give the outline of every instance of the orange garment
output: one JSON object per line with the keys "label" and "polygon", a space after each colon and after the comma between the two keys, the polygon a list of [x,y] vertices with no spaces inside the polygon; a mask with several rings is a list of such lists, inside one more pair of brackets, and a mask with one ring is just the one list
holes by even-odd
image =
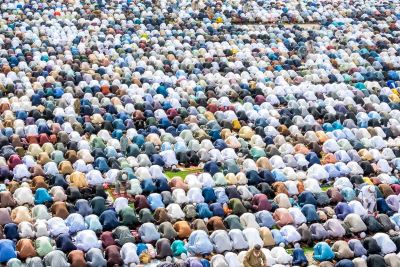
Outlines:
{"label": "orange garment", "polygon": [[298,181],[297,186],[298,192],[299,194],[303,192],[305,190],[304,185],[302,181]]}
{"label": "orange garment", "polygon": [[329,154],[325,154],[322,158],[321,162],[323,165],[326,164],[333,164],[337,162],[337,160],[333,153],[327,153]]}
{"label": "orange garment", "polygon": [[170,180],[169,185],[172,189],[176,188],[180,188],[186,191],[188,190],[188,185],[183,181],[182,180],[182,179],[178,177],[175,177]]}
{"label": "orange garment", "polygon": [[25,260],[25,259],[37,256],[37,254],[32,240],[30,239],[25,238],[19,240],[16,245],[16,249],[18,253],[18,257],[23,260]]}
{"label": "orange garment", "polygon": [[279,227],[282,227],[289,224],[293,224],[294,223],[294,219],[293,218],[290,214],[287,208],[279,208],[277,209],[276,209],[273,215],[273,217]]}
{"label": "orange garment", "polygon": [[303,154],[305,155],[309,153],[309,149],[303,144],[296,144],[294,147],[296,155],[298,153]]}
{"label": "orange garment", "polygon": [[192,231],[190,226],[188,222],[186,221],[177,221],[173,226],[178,235],[179,238],[181,239],[185,239],[189,237]]}
{"label": "orange garment", "polygon": [[286,187],[284,183],[282,182],[276,182],[272,184],[272,186],[276,194],[283,193],[287,195],[289,195]]}
{"label": "orange garment", "polygon": [[80,250],[73,250],[68,254],[68,258],[71,263],[71,267],[86,267],[87,265],[84,255],[84,252]]}

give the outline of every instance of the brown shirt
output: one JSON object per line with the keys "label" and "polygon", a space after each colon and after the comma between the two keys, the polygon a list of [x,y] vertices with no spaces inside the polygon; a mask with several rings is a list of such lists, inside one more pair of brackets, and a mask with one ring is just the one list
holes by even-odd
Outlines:
{"label": "brown shirt", "polygon": [[9,190],[12,195],[18,187],[19,189],[19,185],[20,186],[18,182],[14,181],[11,181],[8,186],[9,186]]}
{"label": "brown shirt", "polygon": [[70,161],[72,164],[75,163],[78,159],[76,151],[72,150],[68,150],[65,155],[65,156],[69,162]]}
{"label": "brown shirt", "polygon": [[207,226],[206,225],[203,219],[195,219],[191,224],[191,228],[194,230],[202,230],[206,232],[208,232]]}
{"label": "brown shirt", "polygon": [[11,208],[15,207],[16,203],[16,202],[13,197],[11,193],[12,192],[7,191],[3,191],[1,192],[0,193],[0,208],[5,208],[9,207]]}
{"label": "brown shirt", "polygon": [[114,267],[114,265],[122,266],[122,259],[119,251],[119,247],[115,245],[110,245],[112,246],[108,246],[105,250],[105,256],[107,260],[107,267]]}
{"label": "brown shirt", "polygon": [[214,216],[210,218],[207,223],[207,228],[209,231],[222,230],[226,230],[226,228],[223,222],[221,217],[217,216]]}
{"label": "brown shirt", "polygon": [[48,187],[47,183],[45,182],[45,178],[42,176],[37,176],[32,179],[32,190],[34,190],[34,191],[38,189],[39,188],[43,188],[47,189]]}
{"label": "brown shirt", "polygon": [[18,253],[18,257],[23,260],[28,258],[37,256],[37,254],[32,240],[31,239],[23,238],[25,239],[21,239],[17,242],[16,249]]}
{"label": "brown shirt", "polygon": [[298,180],[297,187],[299,194],[303,192],[305,189],[304,190],[304,186],[303,182],[299,181]]}
{"label": "brown shirt", "polygon": [[354,257],[354,253],[353,252],[350,248],[347,242],[347,241],[346,241],[341,240],[337,241],[333,244],[332,249],[338,259],[350,259]]}
{"label": "brown shirt", "polygon": [[4,225],[8,223],[11,223],[12,221],[10,213],[10,209],[6,208],[0,208],[0,225]]}
{"label": "brown shirt", "polygon": [[102,242],[103,247],[105,248],[112,245],[116,245],[115,241],[113,237],[112,232],[108,231],[106,231],[101,234],[100,239]]}
{"label": "brown shirt", "polygon": [[53,216],[63,218],[61,219],[65,219],[68,217],[69,213],[67,208],[66,203],[60,201],[56,201],[51,207],[51,211],[53,214]]}
{"label": "brown shirt", "polygon": [[149,206],[147,199],[144,195],[136,195],[135,198],[134,202],[136,210],[141,210],[145,208],[150,208],[150,204]]}
{"label": "brown shirt", "polygon": [[275,243],[272,233],[269,228],[265,227],[261,227],[259,230],[260,236],[262,239],[264,243],[264,246],[268,247],[276,245],[275,244]]}
{"label": "brown shirt", "polygon": [[380,184],[378,187],[379,189],[382,193],[384,197],[385,198],[386,198],[391,195],[394,195],[395,194],[393,190],[390,186],[391,185],[385,184]]}
{"label": "brown shirt", "polygon": [[182,239],[188,238],[190,236],[191,232],[191,228],[188,222],[186,221],[179,221],[174,224],[174,228],[177,233],[179,238]]}
{"label": "brown shirt", "polygon": [[66,175],[66,174],[70,174],[74,171],[72,166],[71,162],[67,161],[61,161],[59,165],[60,173]]}
{"label": "brown shirt", "polygon": [[31,171],[33,176],[35,177],[38,176],[45,176],[45,173],[41,165],[38,164],[34,166]]}
{"label": "brown shirt", "polygon": [[276,194],[283,193],[287,195],[289,195],[286,187],[284,183],[282,182],[275,182],[274,184],[273,182],[273,186],[272,184],[274,190]]}
{"label": "brown shirt", "polygon": [[87,265],[86,260],[85,260],[83,251],[79,250],[72,250],[68,255],[68,259],[71,263],[71,267],[86,267]]}
{"label": "brown shirt", "polygon": [[343,196],[342,195],[338,190],[339,189],[334,188],[330,188],[327,192],[328,196],[331,198],[331,202],[334,203],[341,202],[343,200]]}
{"label": "brown shirt", "polygon": [[161,224],[163,222],[170,221],[170,218],[166,209],[164,208],[157,208],[155,211],[154,216],[155,221],[156,219],[157,224]]}

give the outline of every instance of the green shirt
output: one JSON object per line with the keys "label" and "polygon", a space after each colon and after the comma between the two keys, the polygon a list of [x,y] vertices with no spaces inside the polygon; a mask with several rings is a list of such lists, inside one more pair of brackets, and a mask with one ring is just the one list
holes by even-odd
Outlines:
{"label": "green shirt", "polygon": [[35,245],[38,256],[42,257],[54,250],[54,249],[51,243],[50,238],[46,237],[39,237],[39,238],[35,240]]}
{"label": "green shirt", "polygon": [[140,223],[136,215],[135,210],[131,207],[126,207],[120,211],[121,223],[122,225],[129,226],[133,226]]}

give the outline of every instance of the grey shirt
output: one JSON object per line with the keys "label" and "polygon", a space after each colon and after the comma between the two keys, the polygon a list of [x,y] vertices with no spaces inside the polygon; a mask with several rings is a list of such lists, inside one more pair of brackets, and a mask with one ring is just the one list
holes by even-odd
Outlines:
{"label": "grey shirt", "polygon": [[46,267],[69,267],[70,265],[67,260],[66,256],[62,251],[58,250],[54,250],[47,254],[44,258],[44,263]]}
{"label": "grey shirt", "polygon": [[102,251],[98,248],[91,248],[86,254],[86,258],[88,266],[95,267],[103,267],[107,265],[107,262],[104,257]]}

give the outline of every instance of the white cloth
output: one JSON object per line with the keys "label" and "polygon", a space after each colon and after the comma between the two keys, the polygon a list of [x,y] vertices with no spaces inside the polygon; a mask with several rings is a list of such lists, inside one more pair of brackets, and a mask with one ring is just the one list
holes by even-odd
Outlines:
{"label": "white cloth", "polygon": [[193,174],[192,174],[185,176],[185,182],[188,186],[190,188],[202,188],[202,184],[199,180],[197,176]]}
{"label": "white cloth", "polygon": [[232,245],[229,237],[227,232],[224,230],[216,230],[210,235],[210,239],[211,241],[214,245],[214,249],[216,253],[221,253],[232,250]]}
{"label": "white cloth", "polygon": [[213,188],[215,185],[215,183],[212,177],[209,173],[201,173],[197,178],[202,185],[203,188],[208,187],[209,187]]}
{"label": "white cloth", "polygon": [[73,166],[74,170],[79,172],[86,173],[89,171],[88,165],[83,159],[79,159],[73,163]]}
{"label": "white cloth", "polygon": [[138,231],[139,234],[143,242],[149,243],[157,240],[160,239],[160,232],[159,234],[154,224],[152,223],[145,223],[141,225]]}
{"label": "white cloth", "polygon": [[390,238],[386,233],[376,233],[373,237],[373,239],[375,239],[381,250],[381,253],[384,255],[395,252],[397,249],[396,245]]}
{"label": "white cloth", "polygon": [[249,191],[248,186],[244,185],[241,185],[237,187],[238,192],[240,193],[242,201],[243,200],[251,200],[253,198],[253,194]]}
{"label": "white cloth", "polygon": [[69,232],[69,227],[68,227],[63,219],[59,217],[53,217],[47,221],[48,229],[51,236],[57,236],[61,234],[65,234]]}
{"label": "white cloth", "polygon": [[368,212],[358,200],[353,200],[349,202],[349,206],[354,210],[352,211],[362,217],[368,215]]}
{"label": "white cloth", "polygon": [[246,239],[245,238],[245,237],[240,229],[231,229],[228,234],[232,242],[233,249],[237,250],[241,250],[248,249],[248,247],[249,247]]}
{"label": "white cloth", "polygon": [[225,258],[224,256],[220,254],[216,254],[211,258],[210,263],[212,267],[229,267],[228,263],[227,263]]}
{"label": "white cloth", "polygon": [[248,244],[249,244],[249,248],[253,248],[256,244],[260,245],[262,248],[264,243],[259,234],[259,232],[257,229],[253,228],[247,228],[242,231],[246,239]]}
{"label": "white cloth", "polygon": [[43,170],[44,168],[44,171],[46,175],[50,175],[54,176],[58,174],[59,173],[57,164],[54,162],[49,162],[45,164]]}
{"label": "white cloth", "polygon": [[42,205],[37,205],[32,208],[32,215],[35,220],[47,220],[51,218],[52,217],[48,210],[46,206],[41,204]]}
{"label": "white cloth", "polygon": [[34,226],[29,222],[24,221],[20,223],[19,222],[18,227],[19,237],[22,238],[33,238],[35,237]]}
{"label": "white cloth", "polygon": [[103,177],[102,176],[101,172],[97,170],[90,170],[86,175],[86,177],[88,184],[93,186],[98,185],[102,185],[105,181]]}
{"label": "white cloth", "polygon": [[111,184],[115,184],[116,179],[119,173],[119,170],[117,169],[110,169],[105,175],[106,178],[104,180],[105,183]]}
{"label": "white cloth", "polygon": [[296,207],[290,207],[288,210],[290,214],[294,219],[295,226],[296,225],[300,225],[304,223],[307,223],[307,220],[305,216],[301,211],[300,208]]}
{"label": "white cloth", "polygon": [[54,202],[58,201],[62,201],[63,202],[67,200],[67,195],[65,193],[64,189],[60,186],[54,186],[50,189],[49,193],[53,196],[53,200]]}
{"label": "white cloth", "polygon": [[297,188],[298,183],[299,182],[295,181],[287,180],[289,181],[285,181],[284,183],[287,189],[290,196],[297,195],[299,194],[298,187]]}
{"label": "white cloth", "polygon": [[25,204],[34,205],[34,199],[32,191],[29,187],[20,187],[16,189],[13,195],[13,197],[16,201],[18,205],[23,205]]}
{"label": "white cloth", "polygon": [[129,203],[127,198],[123,197],[120,197],[116,198],[113,204],[114,210],[115,208],[116,213],[118,213],[123,209],[129,206]]}
{"label": "white cloth", "polygon": [[274,259],[276,263],[280,264],[287,265],[291,264],[293,258],[286,252],[285,248],[278,246],[271,249],[271,255]]}
{"label": "white cloth", "polygon": [[241,264],[237,254],[232,252],[227,252],[225,255],[225,259],[229,266],[230,267],[241,267]]}
{"label": "white cloth", "polygon": [[252,213],[245,213],[240,216],[240,221],[241,225],[245,228],[252,228],[259,229],[260,227],[256,220],[255,215]]}
{"label": "white cloth", "polygon": [[322,188],[321,190],[318,180],[314,179],[307,179],[303,182],[304,188],[305,190],[314,193],[318,193],[322,192]]}
{"label": "white cloth", "polygon": [[31,173],[29,172],[28,167],[24,164],[19,164],[15,166],[13,170],[13,179],[18,180],[22,180],[24,178],[29,178],[31,177]]}
{"label": "white cloth", "polygon": [[130,242],[129,243],[125,243],[121,248],[120,254],[123,261],[126,266],[131,266],[131,264],[139,264],[140,262],[139,258],[136,252],[137,250],[137,248],[135,244]]}
{"label": "white cloth", "polygon": [[170,203],[166,208],[167,211],[169,216],[172,220],[178,220],[183,219],[185,218],[185,214],[182,210],[180,206],[176,203]]}
{"label": "white cloth", "polygon": [[281,235],[283,236],[288,243],[293,243],[298,242],[301,240],[301,236],[300,234],[293,225],[284,225],[280,230]]}
{"label": "white cloth", "polygon": [[204,201],[204,197],[202,195],[202,190],[199,188],[190,188],[187,194],[188,202],[191,203],[203,203]]}
{"label": "white cloth", "polygon": [[172,196],[174,203],[176,203],[180,205],[185,204],[183,203],[188,203],[188,197],[186,195],[185,191],[181,188],[177,188],[173,190],[172,195]]}
{"label": "white cloth", "polygon": [[51,235],[50,234],[50,232],[48,230],[47,221],[45,220],[36,220],[35,225],[34,223],[35,233],[36,237],[47,236]]}
{"label": "white cloth", "polygon": [[77,248],[86,252],[92,248],[100,248],[102,247],[102,243],[97,237],[94,231],[90,230],[84,230],[79,232],[78,232],[75,238],[75,243]]}
{"label": "white cloth", "polygon": [[172,150],[165,150],[167,151],[162,151],[159,153],[162,157],[165,163],[165,165],[168,169],[169,168],[173,166],[178,164],[178,160],[176,159],[176,155],[174,151]]}

